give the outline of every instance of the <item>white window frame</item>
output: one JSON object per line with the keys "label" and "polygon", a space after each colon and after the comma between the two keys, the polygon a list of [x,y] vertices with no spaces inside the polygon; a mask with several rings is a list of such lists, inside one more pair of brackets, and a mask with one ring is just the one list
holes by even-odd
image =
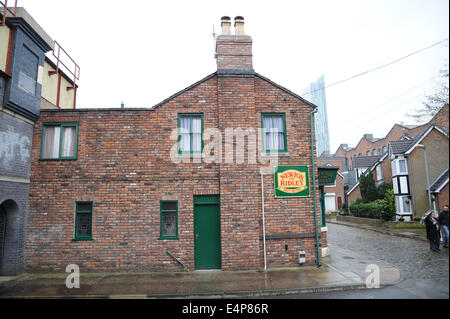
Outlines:
{"label": "white window frame", "polygon": [[[408,195],[402,195],[398,196],[395,196],[395,200],[396,212],[397,215],[411,215],[412,213],[412,207],[411,200]],[[407,203],[409,210],[410,211],[405,211],[404,206],[406,200],[410,201]]]}
{"label": "white window frame", "polygon": [[[407,159],[403,157],[399,157],[392,160],[391,161],[392,172],[392,176],[403,175],[408,175],[408,166]],[[405,171],[400,171],[400,161],[404,161],[405,163]]]}
{"label": "white window frame", "polygon": [[377,182],[383,181],[383,173],[381,164],[380,164],[376,166],[376,174]]}

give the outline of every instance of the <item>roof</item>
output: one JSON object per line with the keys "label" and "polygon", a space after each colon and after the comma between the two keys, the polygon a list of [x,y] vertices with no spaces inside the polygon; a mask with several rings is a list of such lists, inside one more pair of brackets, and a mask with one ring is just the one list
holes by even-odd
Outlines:
{"label": "roof", "polygon": [[359,185],[359,181],[353,185],[346,193],[348,195],[350,195]]}
{"label": "roof", "polygon": [[[384,153],[383,155],[379,156],[378,160],[373,163],[366,171],[373,171],[379,163],[380,163],[386,158],[388,153]],[[347,191],[347,195],[348,195],[354,191],[359,184],[359,181],[358,181]],[[372,157],[374,157],[373,155]]]}
{"label": "roof", "polygon": [[391,141],[389,142],[393,154],[402,154],[408,149],[412,142],[412,140],[400,140],[396,141]]}
{"label": "roof", "polygon": [[449,182],[449,168],[447,167],[431,184],[430,189],[432,193],[439,193],[444,186]]}
{"label": "roof", "polygon": [[390,146],[391,146],[392,154],[409,154],[428,134],[430,132],[434,129],[438,130],[441,133],[448,137],[448,132],[443,128],[437,125],[433,124],[428,126],[417,135],[414,139],[410,140],[403,140],[393,141],[389,142]]}
{"label": "roof", "polygon": [[380,159],[382,155],[379,155],[375,156],[362,156],[354,157],[353,160],[353,167],[356,168],[362,168],[367,167],[367,168],[371,167]]}
{"label": "roof", "polygon": [[13,22],[11,21],[16,21],[20,19],[24,21],[42,40],[49,48],[49,50],[53,49],[54,47],[54,42],[53,40],[43,29],[26,10],[22,7],[17,7],[15,16],[13,15],[8,11],[6,13],[6,17],[8,21]]}

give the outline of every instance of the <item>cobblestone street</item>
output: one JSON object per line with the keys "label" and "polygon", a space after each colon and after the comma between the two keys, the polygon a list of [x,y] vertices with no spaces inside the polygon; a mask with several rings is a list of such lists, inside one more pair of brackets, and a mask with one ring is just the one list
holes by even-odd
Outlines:
{"label": "cobblestone street", "polygon": [[397,267],[401,272],[404,279],[449,279],[449,250],[441,246],[441,250],[438,254],[430,251],[428,242],[418,240],[387,235],[366,230],[328,223],[328,243],[332,255],[333,247],[337,247],[349,250],[387,262]]}

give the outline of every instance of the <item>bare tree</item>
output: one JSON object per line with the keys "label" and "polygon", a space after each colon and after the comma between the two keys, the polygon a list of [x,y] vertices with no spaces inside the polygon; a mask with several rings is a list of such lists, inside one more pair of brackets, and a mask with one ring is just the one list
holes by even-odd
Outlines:
{"label": "bare tree", "polygon": [[415,110],[414,113],[407,115],[414,119],[418,122],[425,122],[431,119],[444,105],[449,103],[449,69],[447,64],[439,71],[439,78],[435,82],[435,87],[433,93],[425,96],[422,107]]}

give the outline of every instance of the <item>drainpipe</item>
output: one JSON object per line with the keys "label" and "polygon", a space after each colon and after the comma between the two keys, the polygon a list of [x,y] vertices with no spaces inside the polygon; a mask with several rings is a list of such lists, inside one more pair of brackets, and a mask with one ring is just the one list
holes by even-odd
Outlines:
{"label": "drainpipe", "polygon": [[312,157],[311,162],[312,160],[313,192],[314,213],[315,231],[316,246],[317,260],[317,264],[319,268],[321,266],[320,262],[320,258],[319,241],[318,234],[317,213],[316,193],[315,172],[314,151],[314,140],[313,119],[313,114],[317,113],[318,109],[316,107],[314,110],[310,112],[310,116],[311,136],[311,153]]}
{"label": "drainpipe", "polygon": [[264,195],[263,176],[262,172],[261,175],[261,180],[262,198],[262,212],[263,234],[263,238],[264,264],[264,268],[265,272],[267,270],[266,253],[266,247],[265,228],[265,220]]}

